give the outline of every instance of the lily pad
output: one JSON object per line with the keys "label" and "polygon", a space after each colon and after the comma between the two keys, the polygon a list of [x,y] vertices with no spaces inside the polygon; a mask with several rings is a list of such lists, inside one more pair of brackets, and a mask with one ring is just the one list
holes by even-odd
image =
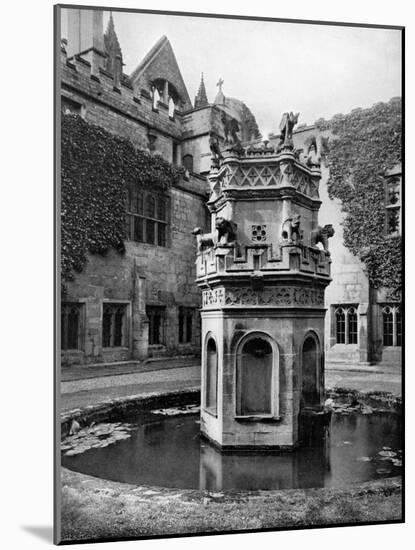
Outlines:
{"label": "lily pad", "polygon": [[377,453],[381,456],[387,458],[391,458],[396,457],[397,453],[396,453],[392,451],[388,451],[384,450]]}

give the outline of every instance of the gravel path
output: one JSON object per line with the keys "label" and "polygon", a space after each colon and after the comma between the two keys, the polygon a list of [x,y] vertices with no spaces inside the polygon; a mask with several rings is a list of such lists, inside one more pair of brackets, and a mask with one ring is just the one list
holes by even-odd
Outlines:
{"label": "gravel path", "polygon": [[[66,410],[107,401],[111,399],[133,395],[142,395],[159,391],[168,391],[200,387],[200,365],[195,366],[185,366],[174,368],[165,368],[144,372],[135,372],[124,374],[108,375],[92,378],[90,372],[85,379],[70,380],[61,382],[61,409]],[[377,372],[366,369],[362,371],[353,370],[348,371],[343,368],[338,369],[331,367],[326,370],[326,388],[332,388],[336,387],[354,389],[364,392],[377,391],[386,391],[401,396],[401,380],[400,371]],[[153,368],[158,368],[155,364]]]}
{"label": "gravel path", "polygon": [[200,366],[195,367],[184,367],[172,369],[105,377],[74,381],[61,383],[61,409],[66,410],[104,402],[115,398],[138,394],[142,395],[159,391],[168,391],[200,387]]}

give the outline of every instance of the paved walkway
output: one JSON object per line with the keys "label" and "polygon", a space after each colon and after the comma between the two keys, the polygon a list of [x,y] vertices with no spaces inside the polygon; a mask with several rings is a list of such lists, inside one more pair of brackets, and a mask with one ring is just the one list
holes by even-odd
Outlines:
{"label": "paved walkway", "polygon": [[[139,364],[121,364],[117,366],[81,367],[62,368],[61,397],[61,410],[66,410],[107,401],[114,398],[139,394],[143,395],[162,390],[167,391],[200,387],[200,361],[194,357],[183,359],[167,359],[160,361],[150,361]],[[345,365],[336,365],[332,364],[326,366],[326,388],[338,387],[354,389],[365,392],[374,391],[387,391],[401,396],[401,377],[399,368],[377,367],[352,367]]]}

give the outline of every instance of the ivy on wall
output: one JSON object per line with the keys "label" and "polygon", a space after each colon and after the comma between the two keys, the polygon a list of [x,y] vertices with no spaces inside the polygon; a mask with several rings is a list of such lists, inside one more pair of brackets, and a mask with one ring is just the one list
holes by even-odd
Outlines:
{"label": "ivy on wall", "polygon": [[316,126],[322,131],[329,131],[331,137],[325,142],[324,159],[329,169],[328,191],[330,198],[340,199],[346,216],[343,225],[345,246],[364,263],[371,285],[375,288],[385,287],[391,299],[399,299],[402,282],[402,245],[400,235],[386,235],[385,204],[385,173],[401,161],[401,127],[402,107],[400,98],[395,98],[386,103],[379,103],[368,109],[357,109],[346,115],[337,115],[329,121],[321,119],[316,122]]}
{"label": "ivy on wall", "polygon": [[112,246],[120,253],[124,253],[125,227],[125,217],[127,190],[132,187],[149,188],[165,192],[181,178],[183,170],[172,165],[158,155],[151,155],[145,151],[137,150],[129,140],[112,134],[100,127],[89,124],[77,115],[63,115],[61,129],[61,275],[64,291],[66,282],[73,280],[75,272],[81,272],[87,260],[87,252],[105,254]]}

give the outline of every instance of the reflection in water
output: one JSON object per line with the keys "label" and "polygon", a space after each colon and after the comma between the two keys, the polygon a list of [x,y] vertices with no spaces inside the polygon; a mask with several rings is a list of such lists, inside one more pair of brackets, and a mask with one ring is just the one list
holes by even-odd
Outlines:
{"label": "reflection in water", "polygon": [[62,457],[62,465],[71,469],[106,479],[134,484],[143,484],[182,488],[200,488],[214,491],[235,489],[240,490],[304,488],[339,486],[400,473],[400,468],[393,465],[390,460],[383,460],[379,453],[384,445],[396,452],[400,449],[400,418],[396,415],[383,413],[370,415],[333,415],[330,436],[323,446],[303,448],[294,452],[281,454],[252,452],[222,453],[199,436],[198,418],[192,415],[165,418],[138,426],[129,439],[118,442],[105,448],[92,449],[78,455]]}
{"label": "reflection in water", "polygon": [[200,461],[200,489],[215,491],[219,490],[270,489],[285,489],[301,487],[321,487],[325,485],[324,481],[327,471],[330,471],[330,456],[327,445],[312,449],[302,449],[301,452],[286,453],[279,455],[275,453],[233,452],[222,453],[210,444],[205,442],[201,444]]}

